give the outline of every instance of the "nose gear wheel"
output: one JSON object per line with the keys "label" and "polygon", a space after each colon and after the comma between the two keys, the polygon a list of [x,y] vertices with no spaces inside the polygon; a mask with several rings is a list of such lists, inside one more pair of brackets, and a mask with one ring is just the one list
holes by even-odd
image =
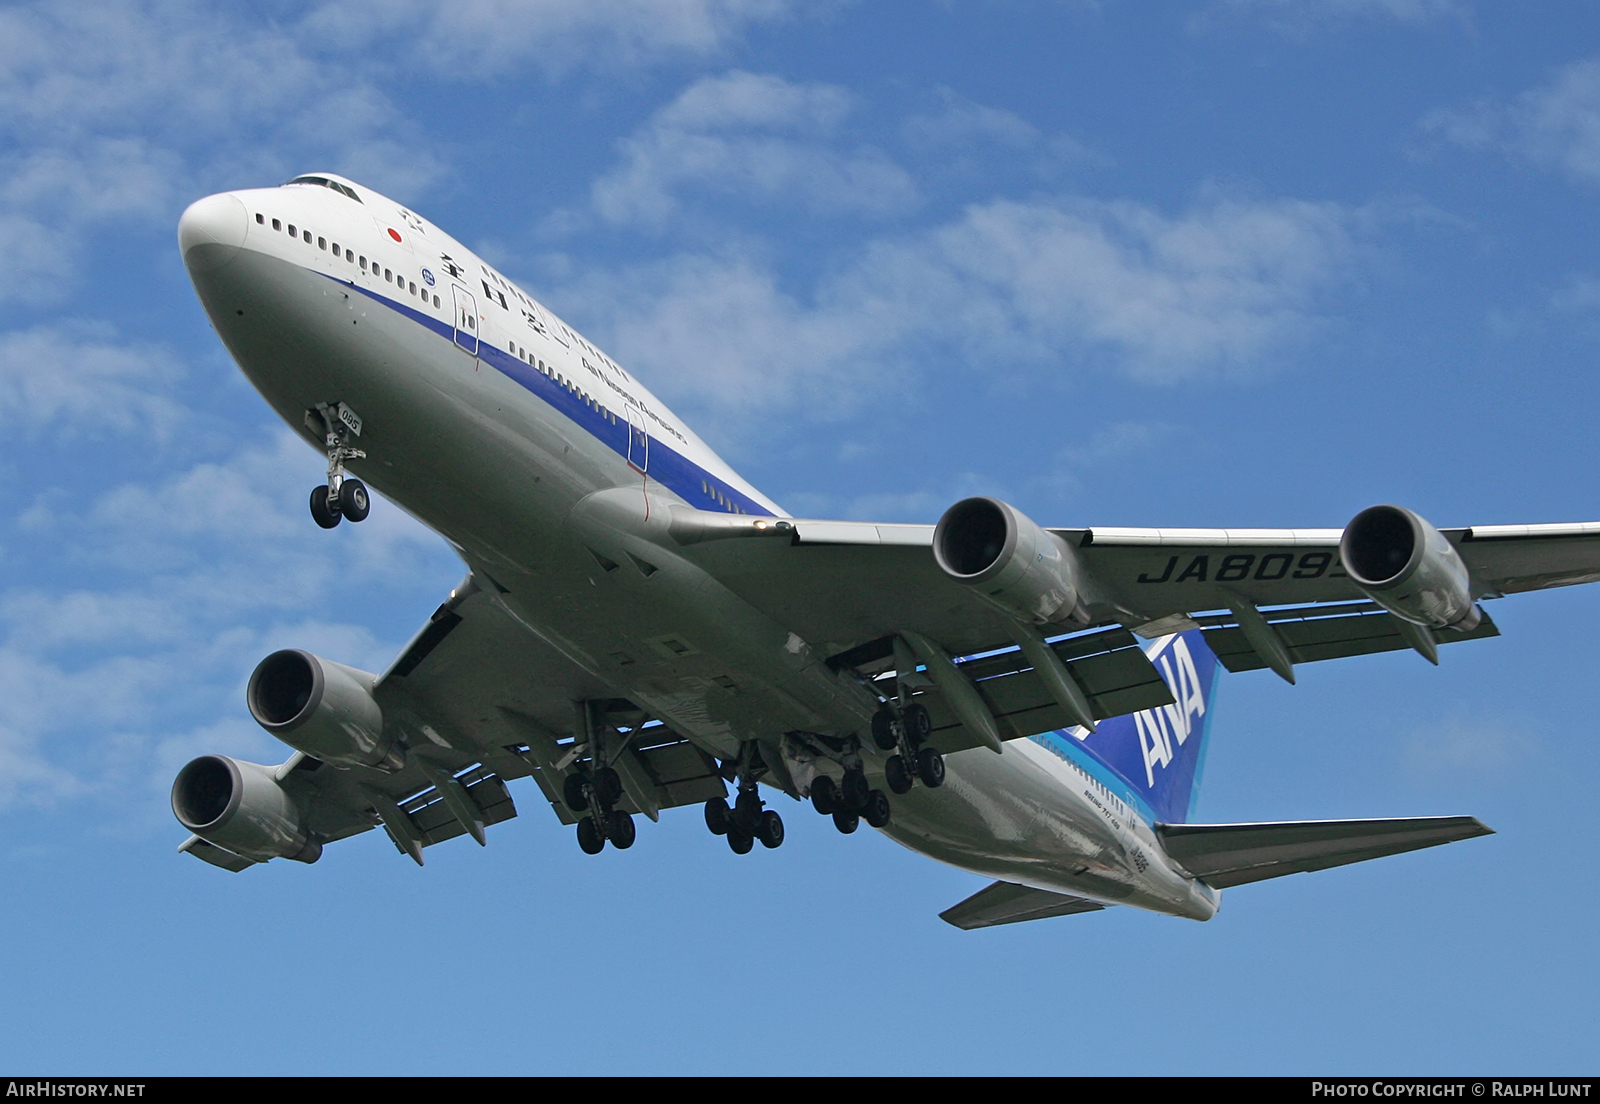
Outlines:
{"label": "nose gear wheel", "polygon": [[346,517],[353,523],[363,521],[370,513],[370,494],[361,480],[346,475],[344,466],[347,461],[366,458],[366,452],[349,443],[360,432],[361,420],[342,403],[335,405],[321,403],[312,411],[307,411],[306,419],[308,426],[315,428],[319,420],[323,429],[324,446],[328,461],[327,483],[312,490],[309,508],[317,524],[324,529],[334,528]]}

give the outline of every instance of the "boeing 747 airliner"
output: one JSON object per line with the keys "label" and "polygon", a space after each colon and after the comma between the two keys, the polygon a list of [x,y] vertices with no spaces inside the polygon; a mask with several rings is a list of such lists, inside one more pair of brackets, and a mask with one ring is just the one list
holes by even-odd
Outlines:
{"label": "boeing 747 airliner", "polygon": [[847,834],[863,820],[911,849],[996,880],[941,915],[965,929],[1126,905],[1205,921],[1227,887],[1488,834],[1473,817],[1227,824],[1190,824],[1220,670],[1269,669],[1292,683],[1299,663],[1408,648],[1436,663],[1440,645],[1498,635],[1480,599],[1600,579],[1600,523],[1441,529],[1393,504],[1365,509],[1341,530],[1043,528],[1004,501],[969,497],[931,526],[795,519],[737,474],[638,380],[496,269],[416,213],[346,178],[322,172],[277,187],[216,194],[192,204],[178,226],[183,259],[214,329],[266,402],[328,460],[309,511],[327,529],[369,515],[368,482],[447,539],[469,571],[387,670],[375,675],[296,649],[269,654],[250,676],[246,704],[255,720],[294,751],[277,767],[206,754],[181,769],[171,799],[190,855],[234,872],[278,858],[315,863],[325,845],[378,826],[419,865],[427,847],[516,816],[509,783],[526,777],[588,853],[633,845],[637,818],[692,804],[736,853],[783,844],[778,795],[807,801]]}

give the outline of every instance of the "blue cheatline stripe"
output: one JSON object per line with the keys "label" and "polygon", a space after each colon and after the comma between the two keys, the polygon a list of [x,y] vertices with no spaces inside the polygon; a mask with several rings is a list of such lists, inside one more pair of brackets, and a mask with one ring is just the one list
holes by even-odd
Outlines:
{"label": "blue cheatline stripe", "polygon": [[[592,407],[578,394],[509,352],[495,347],[480,337],[478,358],[570,419],[624,460],[628,457],[629,426],[625,413],[600,406]],[[733,512],[716,497],[719,492],[725,501],[751,516],[774,516],[771,510],[699,466],[658,437],[650,435],[646,427],[648,456],[647,477],[676,493],[693,507],[716,512]],[[454,345],[454,326],[403,303],[342,278],[325,274],[329,279],[352,288],[380,304],[417,323]]]}
{"label": "blue cheatline stripe", "polygon": [[1084,749],[1068,730],[1054,730],[1030,736],[1032,741],[1059,757],[1079,767],[1136,812],[1148,824],[1154,824],[1158,818],[1150,805],[1127,781]]}

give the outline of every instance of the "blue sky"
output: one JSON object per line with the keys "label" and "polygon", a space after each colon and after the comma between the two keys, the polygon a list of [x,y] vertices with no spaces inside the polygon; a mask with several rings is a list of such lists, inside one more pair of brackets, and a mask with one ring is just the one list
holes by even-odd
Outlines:
{"label": "blue sky", "polygon": [[585,0],[211,4],[104,1],[0,8],[0,422],[0,879],[0,1068],[41,1073],[565,1073],[1592,1072],[1597,1009],[1594,634],[1600,592],[1583,588],[1492,603],[1503,638],[1446,649],[1440,669],[1402,653],[1303,668],[1293,689],[1264,673],[1225,677],[1197,817],[1215,820],[1475,813],[1500,834],[1437,850],[1229,891],[1207,925],[1120,910],[967,934],[935,917],[984,882],[794,808],[784,849],[737,858],[687,810],[667,814],[628,852],[586,858],[524,783],[518,820],[433,850],[420,871],[375,833],[332,848],[315,868],[280,862],[234,877],[179,855],[166,792],[179,765],[204,750],[275,762],[284,753],[247,718],[243,682],[261,655],[289,644],[375,670],[385,665],[463,571],[440,540],[382,501],[363,526],[318,531],[303,505],[322,461],[274,420],[210,333],[175,249],[177,214],[197,196],[330,168],[395,196],[473,245],[651,385],[746,475],[795,514],[929,522],[964,493],[996,493],[1048,524],[1338,526],[1364,505],[1397,500],[1443,526],[1598,518],[1595,360],[1600,352],[1600,20],[1588,4],[1494,5],[1453,0],[1212,0],[1193,3]]}

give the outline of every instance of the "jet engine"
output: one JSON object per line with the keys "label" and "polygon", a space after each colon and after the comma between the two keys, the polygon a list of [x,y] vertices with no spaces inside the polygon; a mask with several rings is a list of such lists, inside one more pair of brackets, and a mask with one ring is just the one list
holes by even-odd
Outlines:
{"label": "jet engine", "polygon": [[342,767],[358,766],[397,770],[403,763],[402,753],[385,733],[382,711],[372,694],[376,676],[297,650],[282,650],[269,655],[255,669],[248,684],[247,699],[251,714],[263,728],[287,744],[318,759]]}
{"label": "jet engine", "polygon": [[982,598],[1013,616],[1035,624],[1086,621],[1079,594],[1077,566],[1071,548],[1010,505],[992,498],[976,497],[961,500],[946,511],[936,527],[933,545],[937,565],[954,581],[976,588]]}
{"label": "jet engine", "polygon": [[1391,505],[1378,505],[1358,513],[1345,528],[1340,543],[1340,557],[1346,573],[1372,600],[1404,620],[1432,628],[1452,628],[1465,632],[1476,628],[1481,618],[1470,591],[1469,571],[1454,547],[1435,527],[1409,510]]}
{"label": "jet engine", "polygon": [[321,844],[309,838],[302,826],[302,814],[293,799],[276,781],[275,768],[208,754],[190,761],[179,773],[173,785],[171,801],[176,818],[194,834],[232,853],[262,862],[281,857],[309,864],[321,857]]}

